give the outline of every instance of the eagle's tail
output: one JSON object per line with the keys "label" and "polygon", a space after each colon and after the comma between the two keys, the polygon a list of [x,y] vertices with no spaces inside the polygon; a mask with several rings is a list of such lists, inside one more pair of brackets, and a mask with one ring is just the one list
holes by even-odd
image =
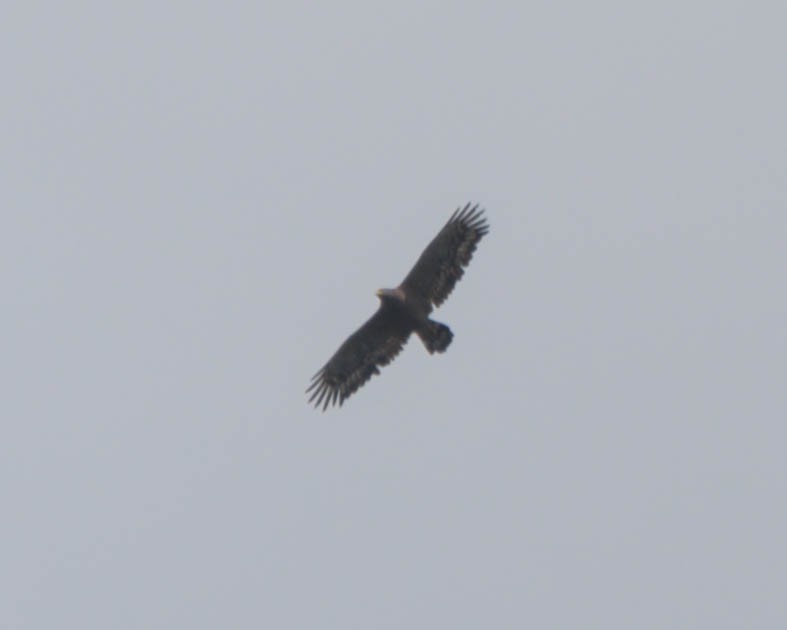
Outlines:
{"label": "eagle's tail", "polygon": [[417,329],[417,333],[423,343],[430,354],[437,352],[444,352],[450,344],[453,338],[453,334],[447,325],[431,320],[427,320],[426,324]]}

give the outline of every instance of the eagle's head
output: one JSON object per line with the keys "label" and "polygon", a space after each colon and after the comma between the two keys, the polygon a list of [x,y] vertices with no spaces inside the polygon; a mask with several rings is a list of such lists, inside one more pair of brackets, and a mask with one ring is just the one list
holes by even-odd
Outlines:
{"label": "eagle's head", "polygon": [[376,295],[378,297],[382,300],[388,299],[395,300],[403,302],[405,301],[405,295],[404,290],[400,287],[392,289],[386,289],[384,288],[377,290]]}

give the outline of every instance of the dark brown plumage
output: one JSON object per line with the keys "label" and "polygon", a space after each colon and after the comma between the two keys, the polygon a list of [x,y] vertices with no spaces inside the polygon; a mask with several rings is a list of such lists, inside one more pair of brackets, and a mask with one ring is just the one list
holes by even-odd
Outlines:
{"label": "dark brown plumage", "polygon": [[488,224],[479,207],[468,204],[463,208],[458,208],[438,234],[425,249],[411,271],[396,289],[380,289],[377,294],[381,302],[377,312],[342,344],[335,354],[313,378],[307,392],[312,392],[309,401],[326,409],[329,404],[341,404],[384,366],[391,362],[402,349],[411,333],[415,332],[430,353],[445,351],[454,336],[449,327],[428,317],[433,308],[442,304],[448,297],[470,261],[479,241],[488,231]]}

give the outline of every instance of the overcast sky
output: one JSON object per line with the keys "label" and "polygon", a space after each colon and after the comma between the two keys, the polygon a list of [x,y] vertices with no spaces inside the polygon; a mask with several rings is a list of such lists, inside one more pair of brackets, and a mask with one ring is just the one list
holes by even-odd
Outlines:
{"label": "overcast sky", "polygon": [[[54,3],[10,2],[1,20],[0,176],[2,307],[0,486],[0,628],[158,629],[787,628],[787,247],[787,10],[782,2],[667,2],[608,2]],[[322,413],[307,406],[304,388],[341,342],[377,308],[375,289],[397,285],[453,210],[470,199],[485,206],[491,228],[459,286],[435,315],[456,333],[448,352],[430,357],[417,339],[341,408]]]}

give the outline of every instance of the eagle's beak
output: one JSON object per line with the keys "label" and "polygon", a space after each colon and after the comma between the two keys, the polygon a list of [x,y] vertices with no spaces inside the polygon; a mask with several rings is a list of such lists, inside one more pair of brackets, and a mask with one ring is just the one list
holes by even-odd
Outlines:
{"label": "eagle's beak", "polygon": [[382,289],[378,289],[375,294],[378,297],[382,297],[383,295],[383,291]]}

